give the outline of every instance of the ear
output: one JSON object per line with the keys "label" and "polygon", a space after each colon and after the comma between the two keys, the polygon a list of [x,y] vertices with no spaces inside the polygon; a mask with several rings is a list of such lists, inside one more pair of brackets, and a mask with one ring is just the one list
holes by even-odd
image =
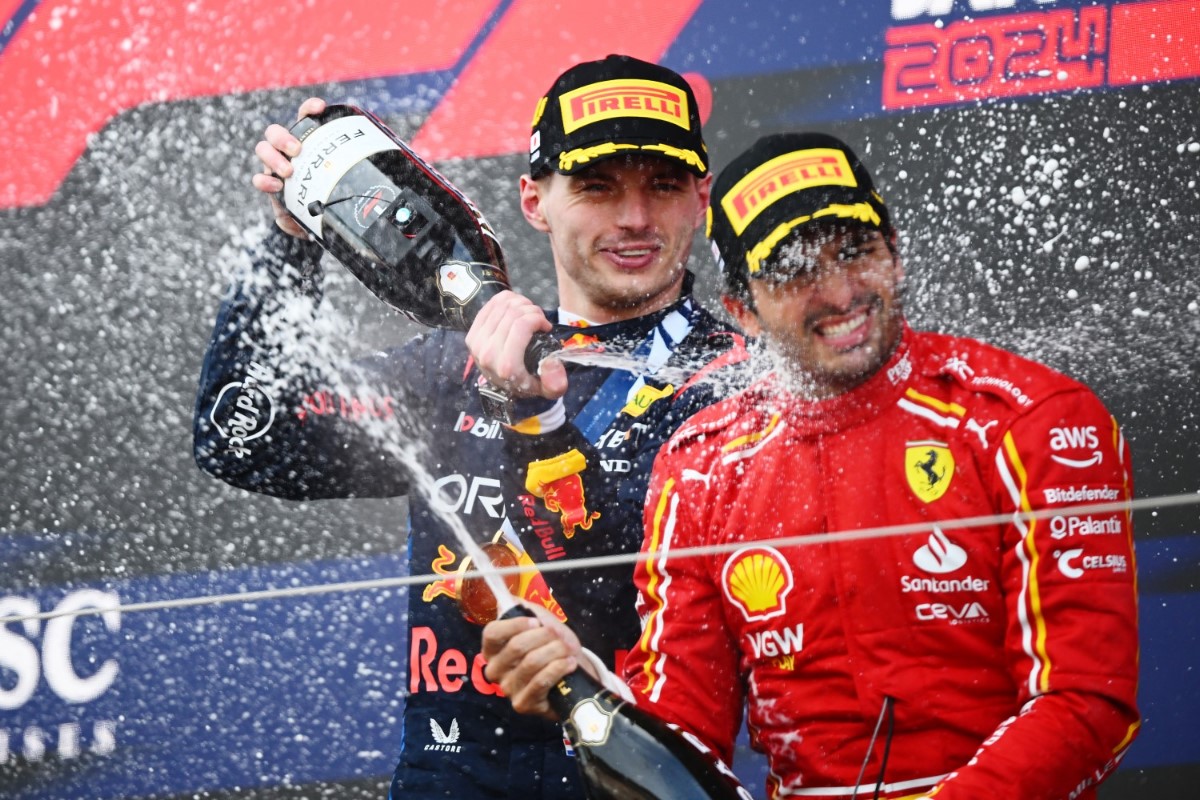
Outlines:
{"label": "ear", "polygon": [[711,173],[702,178],[697,180],[697,191],[700,202],[697,216],[695,222],[694,229],[700,229],[706,222],[707,210],[711,200],[711,190],[714,178]]}
{"label": "ear", "polygon": [[746,301],[728,294],[722,294],[721,301],[724,307],[745,334],[750,337],[758,337],[761,332],[758,317]]}
{"label": "ear", "polygon": [[541,195],[544,190],[544,186],[527,174],[523,174],[520,179],[519,185],[520,205],[523,215],[531,226],[536,230],[543,232],[549,232],[549,226],[542,209]]}
{"label": "ear", "polygon": [[898,232],[894,227],[890,233],[888,239],[888,247],[892,255],[894,268],[895,278],[898,282],[905,277],[905,271],[902,258],[901,258],[898,247]]}

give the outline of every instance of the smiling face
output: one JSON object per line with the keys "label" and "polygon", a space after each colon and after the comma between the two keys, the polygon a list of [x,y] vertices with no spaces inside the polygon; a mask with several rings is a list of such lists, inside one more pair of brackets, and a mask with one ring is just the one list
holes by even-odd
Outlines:
{"label": "smiling face", "polygon": [[676,163],[649,155],[606,159],[571,176],[552,173],[536,180],[523,176],[520,185],[522,209],[530,224],[549,235],[557,276],[560,306],[598,324],[641,316],[671,304],[679,295],[695,231],[704,220],[712,177],[698,178]]}
{"label": "smiling face", "polygon": [[883,233],[869,227],[812,225],[773,255],[764,277],[755,277],[748,281],[753,308],[744,302],[727,296],[726,305],[749,335],[761,337],[812,389],[813,398],[834,397],[866,381],[884,365],[900,341],[904,325],[901,297],[903,267]]}

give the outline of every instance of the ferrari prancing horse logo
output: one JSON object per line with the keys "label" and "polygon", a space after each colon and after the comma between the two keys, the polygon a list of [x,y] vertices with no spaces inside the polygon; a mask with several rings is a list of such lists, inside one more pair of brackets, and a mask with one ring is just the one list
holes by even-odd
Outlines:
{"label": "ferrari prancing horse logo", "polygon": [[947,490],[953,477],[955,465],[954,458],[946,443],[937,441],[928,440],[907,442],[905,459],[906,474],[909,485],[918,498],[927,503],[933,502],[943,496]]}

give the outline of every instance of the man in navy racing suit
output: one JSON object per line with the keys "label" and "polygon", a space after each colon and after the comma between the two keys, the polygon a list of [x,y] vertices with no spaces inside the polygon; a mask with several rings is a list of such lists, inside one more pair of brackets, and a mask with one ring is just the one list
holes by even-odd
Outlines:
{"label": "man in navy racing suit", "polygon": [[[619,55],[567,69],[542,100],[533,128],[529,174],[520,177],[520,204],[529,224],[549,237],[555,265],[560,307],[548,313],[511,291],[492,299],[468,335],[433,329],[400,347],[348,364],[324,357],[312,320],[321,301],[321,251],[272,199],[279,229],[265,239],[219,312],[200,381],[195,418],[195,457],[202,470],[243,489],[294,500],[410,495],[408,550],[411,572],[442,576],[408,595],[408,682],[400,760],[392,783],[392,798],[581,798],[576,768],[557,725],[517,715],[483,673],[478,609],[462,603],[465,555],[440,515],[456,516],[478,543],[493,543],[520,560],[539,561],[636,551],[648,475],[656,450],[684,418],[713,399],[713,384],[689,379],[712,361],[729,361],[732,335],[691,298],[692,275],[685,269],[694,233],[704,218],[711,182],[695,97],[683,78],[665,68]],[[523,580],[518,593],[572,622],[591,648],[611,662],[638,638],[631,565],[587,570],[551,571]],[[631,371],[547,362],[536,377],[511,362],[536,330],[549,330],[567,346],[579,341],[633,354],[638,366]],[[253,178],[255,187],[268,194],[279,191],[300,143],[283,126],[271,125],[256,151],[266,170]],[[482,379],[513,396],[511,427],[500,424],[498,408],[484,405],[477,390]],[[616,115],[571,100],[597,87],[629,100]],[[299,115],[320,113],[324,102],[310,98]],[[670,103],[640,102],[646,90]]]}

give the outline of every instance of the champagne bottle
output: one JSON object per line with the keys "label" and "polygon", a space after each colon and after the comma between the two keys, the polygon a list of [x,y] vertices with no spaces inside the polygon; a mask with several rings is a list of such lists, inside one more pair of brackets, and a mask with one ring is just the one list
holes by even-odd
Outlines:
{"label": "champagne bottle", "polygon": [[[295,220],[379,299],[406,316],[425,326],[467,330],[486,301],[510,287],[503,253],[496,234],[472,202],[369,112],[351,105],[330,105],[320,115],[302,118],[290,129],[301,142],[301,152],[291,159],[294,171],[277,197]],[[547,334],[537,335],[526,352],[526,365],[533,374],[542,359],[562,346]]]}
{"label": "champagne bottle", "polygon": [[[549,693],[550,708],[562,719],[565,733],[575,750],[578,766],[589,800],[752,800],[752,796],[740,783],[729,768],[697,740],[681,732],[608,690],[581,668],[564,677]],[[533,616],[529,609],[515,605],[501,616]]]}

